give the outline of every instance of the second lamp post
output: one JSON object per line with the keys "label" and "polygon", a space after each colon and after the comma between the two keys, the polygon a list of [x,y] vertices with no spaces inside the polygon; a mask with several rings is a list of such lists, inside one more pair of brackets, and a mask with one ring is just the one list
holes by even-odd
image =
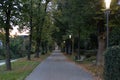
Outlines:
{"label": "second lamp post", "polygon": [[107,34],[106,33],[107,37],[106,35],[107,38],[107,49],[109,45],[109,20],[110,8],[111,0],[107,0],[103,1],[105,2],[106,11],[105,9],[106,17],[106,28],[107,32],[106,30]]}

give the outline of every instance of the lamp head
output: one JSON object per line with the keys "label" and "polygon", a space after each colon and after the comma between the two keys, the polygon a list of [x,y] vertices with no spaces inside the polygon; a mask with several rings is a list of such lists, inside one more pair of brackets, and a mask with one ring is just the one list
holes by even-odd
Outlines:
{"label": "lamp head", "polygon": [[110,9],[111,0],[104,0],[106,8],[106,9]]}
{"label": "lamp head", "polygon": [[70,34],[69,36],[70,40],[72,36]]}

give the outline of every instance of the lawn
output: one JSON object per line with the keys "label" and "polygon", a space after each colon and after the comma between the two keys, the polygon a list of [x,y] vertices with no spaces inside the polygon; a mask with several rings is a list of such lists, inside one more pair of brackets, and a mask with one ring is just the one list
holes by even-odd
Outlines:
{"label": "lawn", "polygon": [[10,71],[6,71],[5,66],[6,65],[1,66],[0,69],[0,80],[24,80],[26,76],[30,74],[37,65],[41,63],[40,62],[49,56],[49,54],[45,54],[47,55],[41,55],[39,59],[38,57],[38,59],[33,57],[31,61],[29,61],[25,58],[22,58],[17,61],[12,63],[12,70]]}

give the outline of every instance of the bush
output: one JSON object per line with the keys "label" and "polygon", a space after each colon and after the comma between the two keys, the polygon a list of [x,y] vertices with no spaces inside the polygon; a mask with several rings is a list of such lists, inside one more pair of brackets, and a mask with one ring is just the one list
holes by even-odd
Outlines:
{"label": "bush", "polygon": [[28,51],[28,42],[29,42],[26,38],[18,37],[14,37],[16,38],[11,38],[10,41],[10,46],[11,58],[17,58],[26,56],[26,55]]}
{"label": "bush", "polygon": [[110,42],[109,46],[118,45],[120,45],[120,39],[119,41],[120,37],[120,26],[114,26],[116,27],[112,27],[112,31],[110,32],[109,41]]}
{"label": "bush", "polygon": [[92,56],[96,56],[97,52],[97,50],[86,50],[85,53],[86,58],[90,58]]}
{"label": "bush", "polygon": [[86,61],[95,61],[96,60],[96,56],[92,56],[88,58],[86,58]]}
{"label": "bush", "polygon": [[118,46],[113,46],[115,47],[108,48],[105,52],[105,61],[104,74],[104,79],[107,80],[120,80],[120,47]]}
{"label": "bush", "polygon": [[0,60],[5,59],[5,48],[3,47],[4,48],[0,48]]}

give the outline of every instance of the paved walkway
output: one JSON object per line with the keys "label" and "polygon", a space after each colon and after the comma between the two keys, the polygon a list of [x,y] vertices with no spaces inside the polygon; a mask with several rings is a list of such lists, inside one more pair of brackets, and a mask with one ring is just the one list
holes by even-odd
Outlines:
{"label": "paved walkway", "polygon": [[61,51],[54,51],[50,57],[49,57],[45,60],[39,65],[34,70],[25,80],[94,80],[92,75],[88,73],[81,68],[79,67],[75,64],[71,62],[67,61],[66,57],[61,53],[59,52]]}

